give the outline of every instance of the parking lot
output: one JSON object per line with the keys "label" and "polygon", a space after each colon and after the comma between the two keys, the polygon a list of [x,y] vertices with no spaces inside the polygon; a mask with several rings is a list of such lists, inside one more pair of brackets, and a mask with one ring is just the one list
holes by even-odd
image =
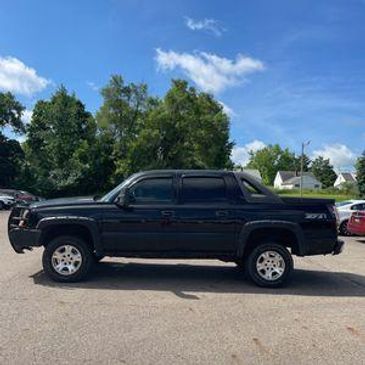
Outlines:
{"label": "parking lot", "polygon": [[268,290],[256,287],[245,280],[233,264],[211,261],[103,259],[88,282],[72,284],[56,284],[47,279],[41,269],[41,248],[22,255],[15,254],[8,241],[6,230],[8,212],[0,212],[0,364],[56,363],[61,364],[82,362],[88,364],[194,364],[198,363],[257,364],[299,364],[312,363],[365,364],[365,239],[347,238],[345,252],[339,256],[309,257],[295,260],[296,271],[288,288]]}

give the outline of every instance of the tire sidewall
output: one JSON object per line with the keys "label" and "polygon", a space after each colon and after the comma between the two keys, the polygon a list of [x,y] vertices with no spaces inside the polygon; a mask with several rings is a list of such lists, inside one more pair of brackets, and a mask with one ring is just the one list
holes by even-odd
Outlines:
{"label": "tire sidewall", "polygon": [[[76,237],[70,236],[59,236],[50,241],[48,245],[45,248],[42,259],[43,267],[46,274],[52,279],[56,281],[63,282],[74,282],[79,281],[86,277],[89,273],[91,268],[94,261],[93,256],[90,249],[86,243],[81,239]],[[66,244],[70,244],[78,249],[82,257],[82,262],[80,268],[74,273],[70,275],[62,275],[56,272],[52,264],[52,256],[55,250],[59,247]]]}
{"label": "tire sidewall", "polygon": [[[246,267],[247,273],[249,277],[256,285],[264,287],[268,287],[272,288],[281,287],[287,284],[290,278],[291,273],[293,269],[293,260],[291,255],[289,251],[283,246],[276,243],[263,243],[254,248],[249,255],[247,259]],[[285,264],[285,269],[283,275],[279,278],[273,281],[267,280],[261,277],[258,272],[256,266],[257,260],[261,254],[266,251],[274,251],[280,254],[284,260]]]}
{"label": "tire sidewall", "polygon": [[[348,220],[344,220],[340,225],[340,226],[339,230],[341,235],[344,236],[348,236],[350,235],[348,230],[347,229]],[[344,231],[344,227],[345,229],[347,231]]]}

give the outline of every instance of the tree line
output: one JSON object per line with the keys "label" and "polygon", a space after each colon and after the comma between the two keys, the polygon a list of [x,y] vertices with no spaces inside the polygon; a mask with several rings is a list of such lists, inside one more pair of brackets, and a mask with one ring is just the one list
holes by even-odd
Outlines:
{"label": "tree line", "polygon": [[[277,144],[273,145],[269,145],[255,152],[250,152],[249,161],[245,167],[259,170],[263,180],[264,184],[272,186],[276,175],[278,171],[297,171],[299,174],[301,170],[301,156],[294,153],[287,148],[283,149]],[[329,159],[319,156],[312,160],[307,155],[303,155],[303,172],[310,172],[322,183],[322,187],[326,189],[332,188],[337,177],[335,170]],[[365,196],[365,152],[358,158],[355,165],[357,180],[357,186],[351,184],[344,184],[342,190],[355,195]]]}
{"label": "tree line", "polygon": [[167,168],[226,169],[233,167],[230,157],[233,144],[229,138],[229,117],[224,113],[222,105],[209,94],[198,91],[183,80],[173,80],[169,89],[164,96],[160,98],[149,95],[147,85],[143,84],[126,83],[120,75],[113,75],[108,83],[101,91],[103,102],[94,117],[74,93],[69,93],[63,85],[47,100],[39,100],[35,105],[30,123],[25,126],[21,119],[24,108],[11,93],[0,93],[0,131],[7,127],[19,134],[25,134],[25,142],[21,144],[0,132],[0,187],[18,187],[46,197],[53,197],[67,195],[88,194],[107,191],[133,172],[148,169],[163,169]]}
{"label": "tree line", "polygon": [[[230,121],[222,106],[212,95],[198,91],[183,80],[172,80],[171,86],[163,97],[150,96],[146,84],[126,83],[120,75],[113,75],[106,86],[101,89],[102,105],[94,115],[88,111],[80,99],[63,86],[59,87],[48,100],[40,100],[35,104],[30,123],[25,126],[21,118],[26,108],[10,93],[0,93],[0,187],[27,189],[36,194],[48,197],[71,195],[83,195],[107,191],[132,173],[142,170],[171,168],[176,169],[222,169],[243,168],[232,163],[230,156],[234,144],[229,137]],[[250,153],[249,161],[245,168],[259,169],[265,185],[272,185],[278,170],[300,171],[301,157],[288,149],[275,144]],[[325,188],[333,186],[336,174],[329,160],[320,156],[312,160],[304,155],[303,166],[305,171],[311,171]],[[365,154],[356,162],[360,193],[365,194]],[[21,145],[17,140],[7,138],[3,132],[4,128],[11,129],[15,134],[24,135],[25,140]]]}
{"label": "tree line", "polygon": [[[302,156],[299,156],[292,152],[287,148],[283,149],[277,144],[273,145],[269,145],[255,152],[250,152],[249,162],[246,167],[259,170],[265,184],[271,186],[274,184],[274,180],[278,171],[295,171],[299,174],[301,170]],[[326,188],[332,187],[337,177],[337,175],[333,167],[330,163],[329,159],[319,156],[312,160],[305,154],[303,157],[303,172],[312,172],[315,177],[321,182],[323,187]]]}

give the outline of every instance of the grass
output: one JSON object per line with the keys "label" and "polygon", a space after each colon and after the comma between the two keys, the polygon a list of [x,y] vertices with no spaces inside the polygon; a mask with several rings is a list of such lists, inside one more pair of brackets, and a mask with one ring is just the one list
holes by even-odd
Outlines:
{"label": "grass", "polygon": [[[329,190],[324,189],[322,190],[303,190],[303,197],[306,198],[314,198],[333,199],[337,202],[343,201],[346,200],[355,199],[357,198],[355,194],[347,193],[339,191]],[[300,197],[300,191],[299,189],[295,190],[279,190],[273,189],[277,194],[281,196],[296,197]]]}

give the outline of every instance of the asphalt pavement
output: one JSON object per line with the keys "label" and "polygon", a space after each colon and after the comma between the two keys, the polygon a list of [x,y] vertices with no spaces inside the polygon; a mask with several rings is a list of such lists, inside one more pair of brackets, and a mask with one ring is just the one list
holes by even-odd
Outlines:
{"label": "asphalt pavement", "polygon": [[365,238],[347,238],[344,254],[336,256],[295,258],[296,269],[289,287],[281,289],[261,289],[248,282],[234,265],[212,260],[150,260],[106,258],[98,264],[89,280],[81,283],[69,284],[54,283],[45,276],[41,267],[41,247],[23,255],[16,254],[9,244],[6,229],[8,212],[1,211],[0,219],[0,364],[193,364],[365,364]]}

